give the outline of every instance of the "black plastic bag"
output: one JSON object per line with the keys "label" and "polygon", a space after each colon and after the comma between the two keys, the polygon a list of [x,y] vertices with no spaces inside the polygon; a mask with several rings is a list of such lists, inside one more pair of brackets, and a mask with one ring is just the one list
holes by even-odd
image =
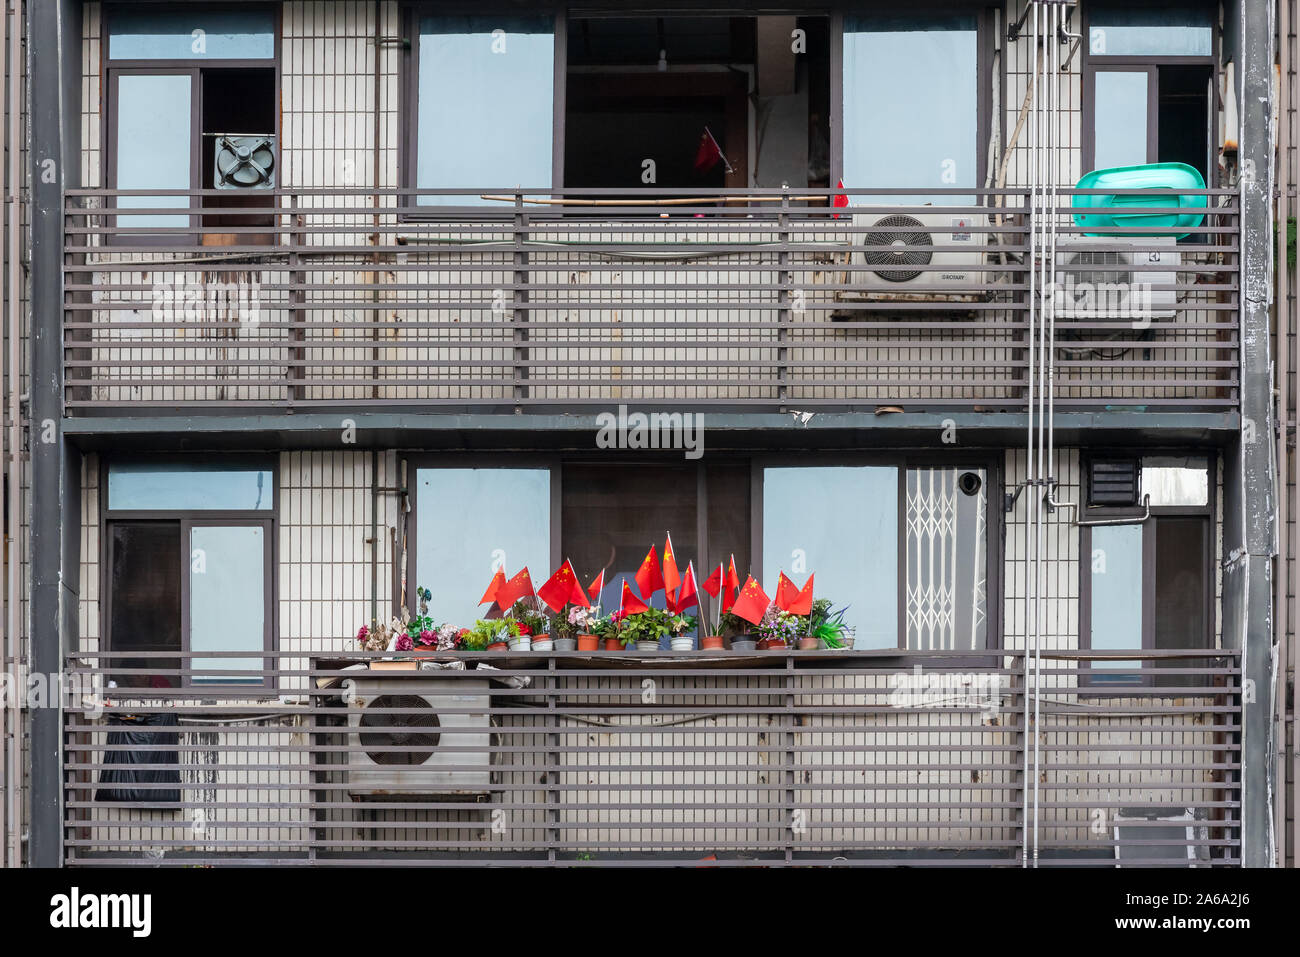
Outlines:
{"label": "black plastic bag", "polygon": [[[179,788],[139,787],[134,785],[180,784],[178,751],[121,751],[104,751],[104,763],[121,766],[102,770],[96,795],[96,801],[139,802],[155,808],[177,803],[181,800]],[[160,728],[176,728],[176,716],[169,714],[109,716],[109,724],[122,729],[109,731],[106,744],[116,746],[168,745],[176,748],[179,734],[174,730],[154,730]]]}

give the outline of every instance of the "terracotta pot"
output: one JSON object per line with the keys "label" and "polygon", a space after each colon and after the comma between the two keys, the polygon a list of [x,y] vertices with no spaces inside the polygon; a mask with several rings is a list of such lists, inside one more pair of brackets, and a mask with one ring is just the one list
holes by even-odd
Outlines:
{"label": "terracotta pot", "polygon": [[597,635],[589,634],[579,634],[577,637],[577,650],[582,651],[596,651],[599,647],[600,640]]}
{"label": "terracotta pot", "polygon": [[708,636],[702,636],[700,640],[700,650],[722,650],[724,640],[721,635],[710,635]]}
{"label": "terracotta pot", "polygon": [[507,642],[501,641],[499,642],[494,642],[487,645],[486,650],[489,651],[504,651],[508,650],[508,646]]}
{"label": "terracotta pot", "polygon": [[604,645],[606,651],[619,651],[623,650],[623,646],[620,640],[607,638]]}
{"label": "terracotta pot", "polygon": [[[772,650],[779,651],[788,649],[788,644],[782,639],[772,639],[767,641],[766,646],[767,650]],[[760,641],[760,647],[764,647],[762,643]]]}
{"label": "terracotta pot", "polygon": [[798,648],[802,650],[817,650],[820,646],[820,639],[813,637],[802,637],[798,639]]}
{"label": "terracotta pot", "polygon": [[756,646],[758,650],[766,650],[770,647],[770,643],[768,639],[758,639]]}

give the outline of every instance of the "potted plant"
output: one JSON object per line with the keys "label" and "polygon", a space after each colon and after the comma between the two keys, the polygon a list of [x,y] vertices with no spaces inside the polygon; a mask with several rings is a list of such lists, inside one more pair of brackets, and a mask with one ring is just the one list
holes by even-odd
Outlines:
{"label": "potted plant", "polygon": [[634,644],[639,652],[651,652],[659,649],[662,638],[670,634],[673,616],[665,610],[650,607],[643,611],[626,615],[623,620],[619,636],[624,647],[629,647]]}
{"label": "potted plant", "polygon": [[595,635],[590,633],[596,617],[595,611],[590,607],[578,606],[568,602],[551,619],[555,637],[555,651],[572,651],[576,647],[580,650],[596,650],[597,639]]}
{"label": "potted plant", "polygon": [[694,649],[694,638],[688,633],[696,627],[697,617],[688,615],[678,614],[671,617],[669,623],[670,646],[673,651],[690,651]]}
{"label": "potted plant", "polygon": [[508,649],[510,639],[519,637],[518,625],[513,619],[503,618],[499,619],[479,619],[471,630],[472,646],[470,650],[504,651]]}
{"label": "potted plant", "polygon": [[731,649],[748,651],[755,650],[756,644],[754,636],[750,631],[753,625],[729,611],[721,614],[719,618],[718,632],[724,639],[729,641]]}
{"label": "potted plant", "polygon": [[758,627],[759,640],[766,643],[765,647],[771,650],[784,650],[791,645],[799,633],[800,617],[790,612],[779,609],[774,603],[768,607]]}
{"label": "potted plant", "polygon": [[618,651],[623,647],[621,636],[624,621],[628,615],[621,610],[617,610],[593,622],[591,626],[599,641],[603,642],[604,649],[608,651]]}
{"label": "potted plant", "polygon": [[[553,647],[551,634],[549,632],[550,623],[548,617],[536,607],[536,598],[524,597],[516,601],[509,613],[509,617],[517,622],[521,637],[531,638],[531,649],[537,651],[551,651]],[[527,648],[517,647],[518,639],[511,643],[511,650],[527,650]]]}
{"label": "potted plant", "polygon": [[[845,650],[852,647],[853,641],[852,630],[842,621],[847,607],[835,612],[831,612],[831,602],[826,599],[819,599],[813,603],[810,613],[805,620],[805,636],[800,638],[800,648],[814,647],[835,650]],[[805,644],[810,639],[813,644]]]}

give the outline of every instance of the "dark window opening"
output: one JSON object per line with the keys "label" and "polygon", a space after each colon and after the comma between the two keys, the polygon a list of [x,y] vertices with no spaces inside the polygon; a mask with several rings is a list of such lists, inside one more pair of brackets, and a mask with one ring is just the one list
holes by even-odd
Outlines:
{"label": "dark window opening", "polygon": [[[147,652],[180,651],[182,647],[181,578],[181,538],[179,522],[159,521],[155,522],[114,522],[109,525],[109,633],[114,652]],[[121,687],[174,687],[179,684],[174,676],[114,673],[113,678]],[[179,667],[179,659],[137,658],[112,658],[112,668],[173,670]]]}
{"label": "dark window opening", "polygon": [[[260,191],[272,188],[278,180],[278,151],[275,140],[275,71],[268,69],[207,68],[201,71],[201,189],[222,189],[221,195],[203,197],[204,209],[240,208],[273,208],[272,196],[258,196]],[[204,227],[209,230],[273,225],[272,216],[229,214],[204,216]],[[205,245],[271,244],[274,237],[269,233],[206,232],[202,240]]]}
{"label": "dark window opening", "polygon": [[1207,66],[1169,66],[1158,67],[1157,122],[1157,161],[1184,163],[1197,169],[1208,184],[1211,180],[1209,165],[1209,146],[1212,141],[1210,122],[1210,87],[1212,72]]}
{"label": "dark window opening", "polygon": [[829,24],[825,17],[764,16],[758,17],[574,18],[568,22],[564,171],[564,185],[571,188],[717,188],[826,186],[829,181]]}

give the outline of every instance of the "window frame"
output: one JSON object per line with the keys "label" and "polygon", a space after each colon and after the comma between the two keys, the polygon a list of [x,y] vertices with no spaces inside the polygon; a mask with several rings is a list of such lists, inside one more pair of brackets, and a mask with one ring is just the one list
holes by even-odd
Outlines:
{"label": "window frame", "polygon": [[[1087,501],[1090,463],[1093,458],[1131,457],[1139,459],[1165,456],[1204,456],[1207,461],[1208,494],[1206,506],[1151,506],[1148,522],[1142,522],[1142,607],[1141,646],[1132,651],[1142,652],[1155,650],[1156,534],[1147,534],[1147,524],[1159,518],[1202,518],[1206,523],[1205,545],[1202,566],[1206,586],[1204,599],[1205,649],[1212,653],[1218,649],[1217,594],[1215,559],[1217,548],[1217,454],[1215,450],[1162,449],[1141,451],[1096,449],[1081,457],[1081,492],[1083,501]],[[1092,651],[1091,619],[1093,526],[1080,526],[1079,531],[1079,651]],[[1127,689],[1154,687],[1155,659],[1143,659],[1138,680],[1113,686],[1094,680],[1091,661],[1080,661],[1080,682],[1102,693],[1124,694]],[[1080,509],[1080,519],[1135,517],[1143,507],[1139,506],[1111,506]]]}
{"label": "window frame", "polygon": [[[420,17],[427,13],[445,16],[519,16],[529,14],[554,17],[551,190],[563,189],[564,168],[567,61],[567,8],[562,2],[521,9],[509,9],[505,2],[485,7],[464,0],[436,6],[427,0],[404,0],[399,7],[399,22],[403,40],[401,70],[398,86],[398,115],[399,131],[398,154],[398,222],[439,222],[463,217],[443,215],[420,207],[418,201],[418,130]],[[481,218],[489,220],[514,217],[515,206],[503,204],[498,207],[484,206]],[[481,184],[488,189],[493,184]]]}
{"label": "window frame", "polygon": [[[254,6],[272,11],[274,52],[271,58],[242,59],[204,58],[170,59],[109,59],[113,12],[120,10],[138,10],[140,6],[126,3],[106,3],[102,14],[101,35],[101,89],[103,93],[103,120],[100,133],[102,180],[108,190],[117,190],[117,129],[118,111],[117,78],[123,75],[191,75],[189,207],[202,206],[200,191],[207,188],[201,182],[203,162],[202,73],[204,69],[250,69],[273,70],[276,99],[274,106],[277,173],[276,189],[258,191],[274,197],[284,185],[279,172],[283,167],[283,4],[260,3],[255,5],[223,3],[202,4],[201,13],[246,11]],[[118,216],[135,215],[124,211],[117,214],[114,198],[106,200],[115,213],[105,218],[109,228],[103,240],[110,245],[134,245],[172,247],[201,245],[202,213],[176,214],[187,215],[188,222],[183,231],[171,232],[122,234],[116,231]]]}
{"label": "window frame", "polygon": [[1211,53],[1205,56],[1113,55],[1091,53],[1091,8],[1089,4],[1081,4],[1081,101],[1080,106],[1081,134],[1081,162],[1084,173],[1095,169],[1095,77],[1097,72],[1148,72],[1147,163],[1155,163],[1158,155],[1159,103],[1159,68],[1163,66],[1201,66],[1210,68],[1210,100],[1208,107],[1211,130],[1206,144],[1207,188],[1216,188],[1219,184],[1218,164],[1213,161],[1216,146],[1214,130],[1218,128],[1218,117],[1221,106],[1220,73],[1217,54],[1221,41],[1221,29],[1217,15],[1211,15]]}
{"label": "window frame", "polygon": [[[195,526],[242,527],[261,525],[264,529],[264,599],[263,652],[275,652],[279,644],[279,573],[280,477],[278,456],[251,453],[224,456],[222,462],[260,467],[271,472],[272,480],[271,508],[258,510],[206,509],[112,509],[108,494],[108,476],[111,465],[140,464],[191,466],[199,464],[193,458],[171,454],[101,457],[98,471],[99,519],[99,640],[105,650],[112,651],[112,550],[111,525],[116,522],[144,522],[175,523],[180,537],[182,559],[185,563],[181,577],[180,595],[181,611],[179,652],[192,654],[189,570],[189,530]],[[194,683],[189,675],[182,676],[181,687],[262,688],[270,692],[281,684],[279,676],[265,673],[277,670],[275,657],[264,658],[263,672],[258,682],[213,680]],[[192,658],[181,659],[182,670],[192,668]]]}
{"label": "window frame", "polygon": [[[763,470],[767,468],[888,466],[898,468],[897,526],[898,530],[896,600],[898,634],[894,648],[873,649],[881,654],[906,655],[918,649],[908,649],[906,609],[907,571],[906,550],[907,470],[913,468],[984,469],[986,486],[985,547],[985,648],[969,653],[969,660],[976,664],[984,654],[1003,650],[1003,568],[1005,547],[1005,521],[1002,494],[1005,464],[998,452],[972,451],[958,456],[939,452],[824,453],[757,455],[752,459],[751,486],[751,564],[761,570],[763,566]],[[962,661],[962,649],[952,653],[958,656],[950,661]]]}
{"label": "window frame", "polygon": [[[968,8],[959,3],[942,0],[913,0],[906,11],[910,16],[940,16],[957,13],[973,15],[976,21],[976,88],[977,96],[975,176],[969,191],[976,195],[976,206],[988,173],[988,144],[991,133],[992,103],[991,82],[1000,83],[1000,98],[1005,104],[1006,82],[1006,56],[1001,56],[998,74],[993,75],[994,32],[997,22],[995,14],[1003,9],[994,3]],[[834,184],[842,181],[844,166],[844,31],[845,10],[839,8],[830,14],[831,26],[829,138],[831,155],[830,182]],[[846,187],[873,188],[874,184],[845,183]],[[1005,149],[1006,132],[1003,124],[999,149]],[[867,197],[858,197],[854,202],[862,202]],[[954,190],[967,187],[948,187]]]}

